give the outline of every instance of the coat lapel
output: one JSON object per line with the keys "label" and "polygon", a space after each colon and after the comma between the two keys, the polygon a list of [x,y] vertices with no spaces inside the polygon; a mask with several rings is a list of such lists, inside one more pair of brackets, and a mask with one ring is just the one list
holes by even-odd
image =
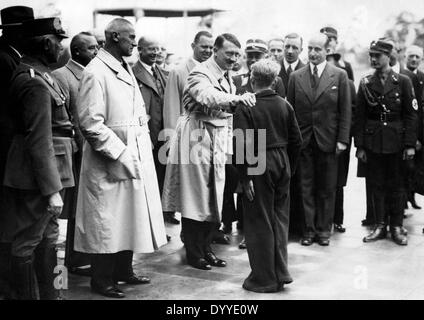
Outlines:
{"label": "coat lapel", "polygon": [[399,77],[392,71],[391,71],[388,76],[387,81],[386,79],[383,91],[383,94],[386,94],[396,88],[395,82],[399,83]]}
{"label": "coat lapel", "polygon": [[117,78],[123,81],[132,86],[135,86],[135,82],[134,84],[131,74],[128,72],[132,72],[130,70],[126,71],[116,58],[113,57],[113,56],[103,49],[101,49],[97,55],[96,57],[103,61],[106,65],[116,73]]}
{"label": "coat lapel", "polygon": [[152,75],[141,65],[140,61],[137,61],[135,65],[134,66],[134,74],[137,80],[140,82],[144,85],[150,88],[154,91],[159,95],[156,85],[155,81]]}
{"label": "coat lapel", "polygon": [[315,98],[314,100],[316,101],[329,86],[333,84],[333,82],[332,80],[334,76],[334,73],[332,72],[330,67],[328,63],[325,66],[325,67],[321,76],[318,87],[316,91]]}
{"label": "coat lapel", "polygon": [[311,103],[315,102],[314,101],[314,100],[310,78],[310,71],[309,64],[299,75],[300,84],[303,90]]}
{"label": "coat lapel", "polygon": [[71,72],[75,77],[77,80],[81,80],[84,67],[76,63],[71,59],[70,59],[66,65],[66,66]]}

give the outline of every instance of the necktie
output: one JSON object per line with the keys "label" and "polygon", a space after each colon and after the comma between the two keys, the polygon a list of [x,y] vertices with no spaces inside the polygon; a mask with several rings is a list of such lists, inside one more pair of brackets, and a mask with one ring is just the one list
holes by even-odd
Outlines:
{"label": "necktie", "polygon": [[318,70],[316,65],[315,65],[313,70],[312,81],[312,88],[314,88],[314,90],[317,86],[319,81]]}
{"label": "necktie", "polygon": [[227,70],[224,74],[224,78],[225,78],[228,84],[229,92],[230,93],[232,93],[231,87],[231,83],[229,77],[228,71]]}
{"label": "necktie", "polygon": [[160,98],[163,99],[164,95],[164,89],[157,73],[154,67],[155,66],[152,66],[152,70],[153,76],[155,80],[155,82]]}
{"label": "necktie", "polygon": [[290,64],[287,70],[287,76],[289,77],[292,71],[291,65]]}

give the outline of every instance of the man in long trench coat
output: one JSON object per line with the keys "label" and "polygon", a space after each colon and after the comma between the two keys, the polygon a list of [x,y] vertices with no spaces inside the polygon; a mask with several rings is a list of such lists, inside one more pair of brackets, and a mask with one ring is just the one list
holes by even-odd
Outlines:
{"label": "man in long trench coat", "polygon": [[141,253],[152,252],[167,243],[158,186],[148,130],[146,113],[142,97],[131,69],[123,58],[132,54],[133,49],[136,45],[134,28],[127,20],[119,18],[112,21],[105,30],[106,40],[105,48],[100,50],[98,54],[87,66],[83,73],[77,104],[80,128],[86,140],[84,146],[77,205],[75,239],[75,250],[92,254],[92,273],[91,288],[98,293],[110,297],[121,298],[126,295],[114,284],[121,281],[131,284],[141,284],[150,282],[148,277],[135,276],[132,267],[133,253]]}
{"label": "man in long trench coat", "polygon": [[194,68],[188,78],[183,97],[183,102],[185,109],[185,114],[179,118],[176,128],[176,133],[171,139],[169,156],[162,199],[164,211],[176,211],[182,213],[182,228],[188,263],[197,269],[210,270],[211,266],[226,267],[226,261],[216,258],[210,247],[214,230],[221,221],[222,204],[225,179],[225,169],[226,155],[232,152],[232,115],[226,112],[234,105],[240,102],[248,106],[254,105],[255,99],[253,93],[246,93],[241,96],[235,95],[235,88],[227,71],[232,69],[240,55],[240,44],[236,37],[230,34],[224,34],[217,37],[214,46],[214,53],[212,57]]}

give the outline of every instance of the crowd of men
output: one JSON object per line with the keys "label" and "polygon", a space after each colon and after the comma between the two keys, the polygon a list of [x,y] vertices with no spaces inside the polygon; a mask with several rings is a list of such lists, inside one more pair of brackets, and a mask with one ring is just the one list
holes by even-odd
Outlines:
{"label": "crowd of men", "polygon": [[[332,232],[343,232],[343,189],[347,181],[351,144],[356,147],[358,175],[366,178],[367,212],[362,224],[372,226],[372,232],[362,240],[370,242],[386,238],[388,231],[396,245],[407,245],[407,231],[403,226],[404,210],[408,200],[414,208],[419,208],[414,198],[414,165],[420,166],[422,161],[424,75],[418,68],[423,57],[423,49],[415,45],[406,49],[406,66],[400,66],[397,45],[391,39],[381,38],[372,42],[369,48],[370,63],[375,72],[364,77],[356,91],[352,66],[337,52],[338,34],[333,27],[323,27],[307,42],[308,60],[306,64],[298,58],[305,45],[301,35],[292,32],[278,40],[249,39],[243,53],[237,37],[227,32],[215,37],[207,31],[197,32],[191,45],[194,54],[171,71],[164,68],[165,52],[158,39],[146,36],[136,39],[133,24],[122,18],[113,19],[100,36],[89,32],[77,33],[70,42],[70,59],[62,68],[51,70],[63,51],[61,40],[68,38],[58,17],[35,19],[31,7],[15,6],[1,10],[0,67],[0,179],[0,292],[9,299],[60,299],[60,290],[54,286],[54,269],[57,264],[58,217],[68,219],[65,264],[71,272],[91,276],[91,290],[107,297],[121,298],[126,296],[116,283],[141,284],[150,283],[149,277],[135,274],[132,267],[133,254],[153,252],[172,240],[166,233],[165,223],[180,224],[177,213],[181,213],[181,235],[188,265],[204,270],[226,266],[227,262],[213,254],[212,242],[227,243],[234,221],[245,236],[239,248],[247,250],[252,271],[243,284],[244,289],[259,292],[276,292],[292,281],[287,265],[287,247],[289,232],[300,235],[300,245],[329,245]],[[139,60],[131,66],[126,60],[137,46]],[[246,59],[246,73],[238,73],[241,59]]]}

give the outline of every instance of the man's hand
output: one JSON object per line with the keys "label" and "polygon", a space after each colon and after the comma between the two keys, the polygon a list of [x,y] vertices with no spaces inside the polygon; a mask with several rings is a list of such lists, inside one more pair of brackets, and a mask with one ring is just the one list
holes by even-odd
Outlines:
{"label": "man's hand", "polygon": [[243,191],[249,201],[252,202],[254,199],[255,194],[254,190],[253,181],[249,180],[245,181],[242,181],[242,185]]}
{"label": "man's hand", "polygon": [[358,148],[356,152],[356,157],[361,161],[365,163],[367,162],[367,158],[365,150],[361,148]]}
{"label": "man's hand", "polygon": [[415,149],[413,148],[408,148],[403,151],[403,160],[412,160],[414,157],[415,153]]}
{"label": "man's hand", "polygon": [[416,143],[416,148],[414,148],[418,151],[422,149],[422,144],[418,139]]}
{"label": "man's hand", "polygon": [[336,147],[336,154],[338,155],[347,149],[347,145],[346,144],[341,142],[337,142]]}
{"label": "man's hand", "polygon": [[63,207],[63,202],[59,192],[57,192],[49,196],[47,210],[53,215],[58,216],[61,214]]}
{"label": "man's hand", "polygon": [[240,98],[239,102],[243,103],[245,106],[252,107],[256,104],[256,98],[255,94],[248,92],[247,92],[242,95],[238,97]]}

